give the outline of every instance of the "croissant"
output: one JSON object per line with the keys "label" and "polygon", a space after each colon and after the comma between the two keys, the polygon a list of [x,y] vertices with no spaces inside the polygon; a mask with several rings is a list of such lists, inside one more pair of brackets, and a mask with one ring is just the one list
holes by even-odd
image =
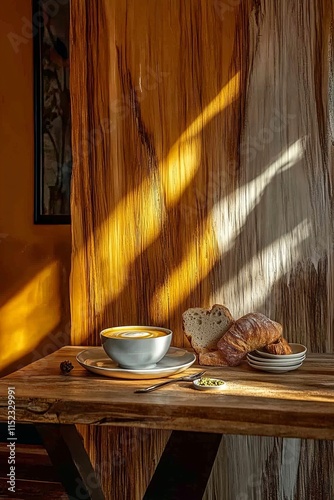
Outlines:
{"label": "croissant", "polygon": [[264,347],[264,350],[269,353],[279,355],[287,355],[292,353],[292,351],[291,347],[288,342],[285,338],[281,337],[279,340],[274,343],[268,345]]}
{"label": "croissant", "polygon": [[260,313],[249,313],[236,321],[218,342],[217,346],[223,358],[229,366],[235,366],[239,365],[247,353],[273,343],[279,339],[282,335],[283,326]]}

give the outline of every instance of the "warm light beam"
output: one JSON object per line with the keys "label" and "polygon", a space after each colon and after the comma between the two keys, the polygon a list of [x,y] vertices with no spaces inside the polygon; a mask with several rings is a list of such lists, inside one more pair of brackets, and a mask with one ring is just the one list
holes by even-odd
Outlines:
{"label": "warm light beam", "polygon": [[[280,237],[276,236],[277,207],[273,198],[272,205],[267,207],[266,226],[262,228],[271,244],[264,248],[259,248],[254,256],[246,259],[246,263],[233,272],[231,278],[223,283],[214,296],[223,295],[227,303],[240,304],[240,309],[234,313],[241,316],[246,311],[255,310],[263,304],[268,296],[275,282],[291,270],[300,257],[300,247],[309,237],[311,233],[311,225],[305,216],[305,210],[303,211],[304,217],[293,229],[287,230]],[[278,175],[289,170],[303,158],[305,150],[305,139],[299,139],[292,144],[270,165],[254,179],[238,188],[229,198],[222,199],[214,208],[215,232],[217,236],[220,254],[224,255],[234,249],[236,242],[247,222],[247,219],[259,203],[266,189],[274,179]],[[233,214],[233,219],[228,218],[228,214],[231,210]],[[250,238],[256,238],[255,232]]]}
{"label": "warm light beam", "polygon": [[[163,184],[162,189],[165,195],[165,202],[168,207],[177,203],[184,191],[193,179],[198,167],[198,161],[200,154],[199,134],[215,116],[221,112],[239,96],[240,76],[238,72],[223,88],[219,94],[205,107],[203,111],[184,132],[176,143],[172,147],[166,159],[161,164],[159,169]],[[194,144],[197,149],[197,156],[195,155]]]}
{"label": "warm light beam", "polygon": [[224,86],[224,87],[211,103],[205,108],[201,114],[185,131],[171,149],[168,155],[158,166],[158,176],[155,172],[151,177],[146,179],[134,190],[126,195],[119,203],[113,212],[95,232],[91,237],[88,246],[93,244],[96,249],[97,259],[105,270],[105,279],[108,284],[100,295],[100,302],[96,307],[102,311],[105,306],[119,295],[125,287],[129,276],[129,267],[140,254],[159,237],[162,227],[166,220],[166,211],[176,204],[195,176],[200,164],[201,148],[200,134],[202,130],[214,116],[221,112],[237,98],[239,91],[239,73]]}
{"label": "warm light beam", "polygon": [[[274,162],[262,173],[253,180],[216,204],[213,210],[213,219],[217,221],[213,230],[208,218],[204,234],[201,241],[194,241],[182,262],[169,277],[166,284],[158,289],[151,304],[151,315],[158,307],[160,316],[165,320],[173,313],[181,302],[186,299],[211,270],[215,262],[213,258],[207,256],[213,253],[206,250],[213,247],[213,239],[217,237],[218,247],[218,255],[222,256],[232,249],[236,238],[244,225],[248,216],[258,203],[266,188],[276,175],[289,169],[303,157],[303,141],[299,140],[292,145]],[[310,227],[307,221],[303,221],[298,227],[263,251],[267,255],[272,254],[274,260],[276,255],[282,272],[286,272],[289,267],[290,259],[293,250],[292,245],[288,247],[288,240],[296,247],[309,236]],[[262,276],[257,265],[262,255],[258,255],[247,264],[247,269],[242,270],[243,274],[253,276],[254,289],[262,289],[261,298],[267,294],[273,283],[269,280],[267,287],[259,287],[254,284],[258,276]],[[220,293],[225,296],[229,286],[233,287],[233,283],[223,283]],[[248,284],[247,289],[243,289],[243,296],[252,297],[252,285]],[[236,218],[233,224],[230,218],[231,205]],[[274,267],[274,264],[268,255],[267,260]],[[234,201],[232,206],[231,197]]]}
{"label": "warm light beam", "polygon": [[1,307],[0,312],[0,367],[4,368],[11,363],[33,351],[40,342],[45,339],[48,335],[59,323],[61,319],[61,295],[53,291],[59,289],[61,272],[59,262],[52,262],[35,275],[33,279]]}

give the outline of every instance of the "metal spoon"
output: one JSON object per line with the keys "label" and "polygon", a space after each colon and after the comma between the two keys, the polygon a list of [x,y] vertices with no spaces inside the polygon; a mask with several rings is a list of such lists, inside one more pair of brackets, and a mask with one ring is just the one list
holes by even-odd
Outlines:
{"label": "metal spoon", "polygon": [[153,391],[165,385],[171,384],[171,383],[183,381],[187,382],[191,382],[200,378],[205,372],[206,371],[202,371],[195,374],[187,376],[185,376],[175,379],[171,379],[167,381],[150,386],[146,388],[140,389],[133,392],[137,393],[145,393]]}

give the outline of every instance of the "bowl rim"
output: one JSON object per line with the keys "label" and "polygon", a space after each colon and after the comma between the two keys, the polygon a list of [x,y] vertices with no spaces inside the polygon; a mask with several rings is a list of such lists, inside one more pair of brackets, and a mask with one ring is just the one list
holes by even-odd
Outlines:
{"label": "bowl rim", "polygon": [[142,341],[147,341],[158,340],[156,339],[172,336],[173,331],[167,328],[163,327],[159,327],[151,325],[126,325],[122,326],[110,327],[104,329],[99,332],[100,338],[118,340],[124,340],[129,341],[134,339],[130,337],[128,338],[120,338],[108,336],[104,333],[111,330],[115,332],[125,330],[131,331],[140,330],[144,331],[145,329],[150,330],[156,330],[161,331],[165,333],[165,335],[161,337],[145,338],[139,339]]}

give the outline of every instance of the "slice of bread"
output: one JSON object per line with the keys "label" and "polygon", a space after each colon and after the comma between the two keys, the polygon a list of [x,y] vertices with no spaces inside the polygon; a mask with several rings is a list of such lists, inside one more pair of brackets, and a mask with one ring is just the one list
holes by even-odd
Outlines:
{"label": "slice of bread", "polygon": [[215,350],[217,351],[213,351],[199,354],[199,363],[200,365],[209,366],[228,366],[228,364],[219,350]]}
{"label": "slice of bread", "polygon": [[211,309],[197,308],[191,308],[185,311],[182,316],[183,320],[183,329],[187,337],[196,353],[203,353],[217,349],[217,343],[229,328],[234,324],[234,320],[229,310],[223,305],[215,304]]}

